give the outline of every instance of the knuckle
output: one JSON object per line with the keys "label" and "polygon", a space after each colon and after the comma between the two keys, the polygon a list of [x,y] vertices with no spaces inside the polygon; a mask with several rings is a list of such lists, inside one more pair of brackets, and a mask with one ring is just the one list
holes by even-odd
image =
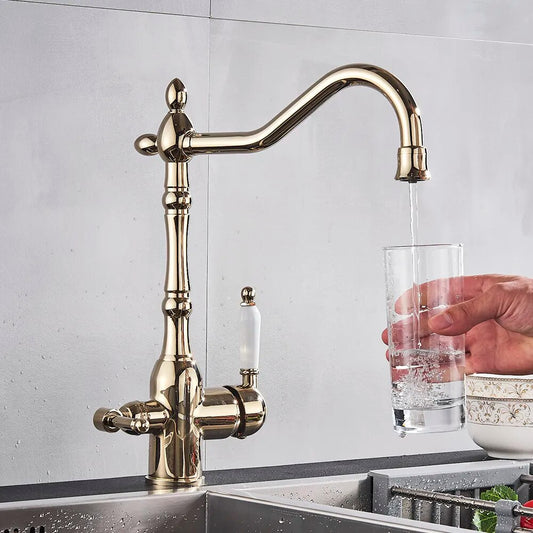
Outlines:
{"label": "knuckle", "polygon": [[463,304],[461,304],[455,307],[454,311],[454,315],[456,316],[452,317],[456,320],[463,320],[469,318],[469,317],[472,313],[474,309],[472,303],[470,302],[466,302]]}

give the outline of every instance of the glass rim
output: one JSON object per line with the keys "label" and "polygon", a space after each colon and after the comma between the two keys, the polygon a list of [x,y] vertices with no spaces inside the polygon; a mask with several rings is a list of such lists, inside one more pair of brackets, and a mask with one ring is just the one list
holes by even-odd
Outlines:
{"label": "glass rim", "polygon": [[389,246],[385,246],[381,249],[386,252],[388,251],[414,249],[437,248],[462,249],[464,244],[460,243],[436,243],[434,244],[400,245]]}

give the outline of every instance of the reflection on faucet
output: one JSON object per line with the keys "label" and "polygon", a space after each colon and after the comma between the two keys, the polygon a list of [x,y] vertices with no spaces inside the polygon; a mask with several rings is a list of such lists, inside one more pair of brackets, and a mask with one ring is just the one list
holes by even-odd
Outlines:
{"label": "reflection on faucet", "polygon": [[242,292],[242,307],[243,341],[241,345],[241,385],[204,389],[189,343],[189,318],[192,311],[187,259],[187,240],[190,205],[188,161],[197,154],[257,152],[277,142],[331,96],[346,87],[362,85],[371,87],[384,94],[395,110],[400,128],[397,180],[415,182],[429,179],[419,111],[409,91],[395,76],[377,66],[354,64],[335,69],[319,80],[263,127],[247,132],[211,133],[196,133],[183,110],[186,103],[187,93],[182,81],[174,79],[167,88],[166,99],[169,110],[162,122],[157,134],[144,134],[135,141],[135,148],[143,155],[160,155],[166,166],[165,192],[163,196],[167,237],[167,262],[164,298],[162,308],[165,319],[165,329],[162,352],[151,374],[149,402],[129,402],[117,410],[102,408],[95,413],[94,422],[98,429],[109,432],[123,431],[135,435],[146,433],[150,435],[149,470],[148,479],[157,484],[193,485],[203,483],[200,457],[200,440],[233,437],[243,438],[258,431],[264,423],[266,412],[265,402],[257,389],[257,361],[259,345],[259,321],[253,289],[246,287]]}

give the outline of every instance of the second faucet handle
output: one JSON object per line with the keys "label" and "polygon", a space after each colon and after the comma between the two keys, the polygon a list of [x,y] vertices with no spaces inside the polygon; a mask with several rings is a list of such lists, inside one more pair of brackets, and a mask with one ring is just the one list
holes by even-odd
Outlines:
{"label": "second faucet handle", "polygon": [[254,370],[253,374],[257,374],[259,363],[261,315],[254,301],[255,295],[255,290],[251,287],[247,287],[242,288],[241,293],[240,336],[240,362],[241,374],[243,370],[247,373]]}

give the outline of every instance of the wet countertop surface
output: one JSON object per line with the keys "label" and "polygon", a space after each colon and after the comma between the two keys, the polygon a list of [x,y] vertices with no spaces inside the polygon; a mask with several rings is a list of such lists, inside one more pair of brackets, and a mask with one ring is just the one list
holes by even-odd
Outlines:
{"label": "wet countertop surface", "polygon": [[[278,480],[339,475],[358,473],[365,473],[370,470],[405,467],[490,460],[483,450],[374,458],[266,467],[210,471],[205,472],[206,486]],[[53,498],[134,492],[149,490],[150,486],[143,476],[125,477],[39,484],[8,486],[0,487],[0,502],[7,502]]]}

